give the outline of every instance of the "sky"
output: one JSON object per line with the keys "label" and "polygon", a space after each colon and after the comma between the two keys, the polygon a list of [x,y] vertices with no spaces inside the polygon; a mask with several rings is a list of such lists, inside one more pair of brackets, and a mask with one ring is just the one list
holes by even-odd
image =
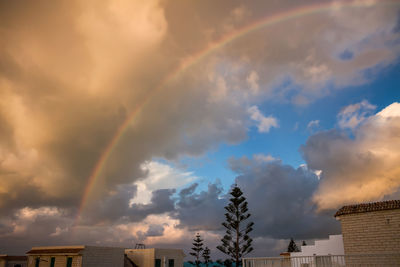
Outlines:
{"label": "sky", "polygon": [[182,1],[153,0],[139,1],[118,0],[92,1],[0,1],[0,241],[0,254],[23,254],[33,246],[85,244],[89,245],[131,247],[141,242],[150,247],[182,248],[187,252],[196,233],[202,234],[214,260],[224,257],[216,249],[223,234],[224,207],[228,202],[230,186],[237,183],[247,199],[254,227],[252,256],[275,256],[286,249],[291,236],[300,244],[303,239],[309,243],[341,232],[340,224],[332,215],[343,205],[400,198],[400,2],[387,0],[281,1]]}

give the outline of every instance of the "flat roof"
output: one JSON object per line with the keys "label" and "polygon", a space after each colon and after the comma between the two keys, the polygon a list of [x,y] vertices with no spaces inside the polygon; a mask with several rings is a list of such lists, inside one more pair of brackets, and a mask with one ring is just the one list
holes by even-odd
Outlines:
{"label": "flat roof", "polygon": [[366,203],[351,205],[344,206],[337,211],[334,216],[335,217],[351,214],[359,213],[363,213],[376,211],[389,210],[396,209],[400,209],[400,200],[388,200],[390,201],[385,201]]}
{"label": "flat roof", "polygon": [[45,246],[41,247],[32,247],[32,249],[25,254],[34,254],[38,255],[43,254],[65,254],[63,253],[72,254],[76,254],[83,250],[86,247],[84,246]]}
{"label": "flat roof", "polygon": [[20,256],[4,255],[0,255],[0,259],[4,259],[10,261],[25,261],[27,260],[27,256]]}

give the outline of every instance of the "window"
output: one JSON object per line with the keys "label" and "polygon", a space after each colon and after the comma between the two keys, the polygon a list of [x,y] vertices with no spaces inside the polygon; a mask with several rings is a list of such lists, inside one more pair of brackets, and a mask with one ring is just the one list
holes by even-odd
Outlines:
{"label": "window", "polygon": [[35,267],[39,267],[40,263],[40,259],[38,256],[35,260]]}
{"label": "window", "polygon": [[50,267],[54,267],[55,265],[55,257],[51,257],[50,263]]}
{"label": "window", "polygon": [[155,267],[161,267],[161,259],[155,259]]}
{"label": "window", "polygon": [[21,267],[21,265],[19,264],[15,264],[14,267]]}
{"label": "window", "polygon": [[168,267],[174,267],[174,259],[169,259],[168,262]]}
{"label": "window", "polygon": [[73,258],[72,257],[68,257],[67,259],[67,263],[66,266],[68,267],[72,267],[72,262]]}

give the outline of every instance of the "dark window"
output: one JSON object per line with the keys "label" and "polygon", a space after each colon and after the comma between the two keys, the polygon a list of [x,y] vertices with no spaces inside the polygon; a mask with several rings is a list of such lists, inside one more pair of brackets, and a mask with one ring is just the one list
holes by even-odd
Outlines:
{"label": "dark window", "polygon": [[35,267],[39,267],[40,263],[40,258],[36,258],[35,261]]}
{"label": "dark window", "polygon": [[174,259],[169,259],[168,262],[168,267],[174,267]]}
{"label": "dark window", "polygon": [[14,267],[21,267],[21,265],[19,264],[15,264]]}
{"label": "dark window", "polygon": [[161,267],[161,259],[155,259],[155,267]]}
{"label": "dark window", "polygon": [[54,267],[55,265],[55,257],[51,257],[50,263],[50,267]]}
{"label": "dark window", "polygon": [[65,266],[69,267],[72,267],[72,257],[68,257],[67,260],[67,265]]}

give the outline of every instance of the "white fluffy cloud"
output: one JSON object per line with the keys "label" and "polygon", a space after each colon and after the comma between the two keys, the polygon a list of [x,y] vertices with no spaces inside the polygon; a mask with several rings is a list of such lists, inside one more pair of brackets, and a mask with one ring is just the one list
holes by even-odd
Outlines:
{"label": "white fluffy cloud", "polygon": [[366,117],[372,113],[376,108],[376,106],[371,104],[368,101],[364,100],[362,102],[350,105],[343,108],[338,115],[338,121],[339,127],[344,128],[354,129],[355,128],[366,119]]}
{"label": "white fluffy cloud", "polygon": [[248,113],[250,114],[250,118],[256,122],[257,122],[257,127],[259,132],[262,133],[268,133],[272,127],[276,127],[275,128],[279,127],[277,119],[271,115],[266,117],[260,111],[257,106],[253,106],[248,109]]}
{"label": "white fluffy cloud", "polygon": [[161,163],[156,161],[150,161],[142,164],[142,170],[146,173],[146,177],[143,178],[139,181],[134,183],[137,187],[137,191],[135,197],[131,201],[131,203],[139,203],[146,204],[150,203],[152,192],[156,190],[163,189],[178,189],[198,179],[193,173],[181,171],[166,164]]}

